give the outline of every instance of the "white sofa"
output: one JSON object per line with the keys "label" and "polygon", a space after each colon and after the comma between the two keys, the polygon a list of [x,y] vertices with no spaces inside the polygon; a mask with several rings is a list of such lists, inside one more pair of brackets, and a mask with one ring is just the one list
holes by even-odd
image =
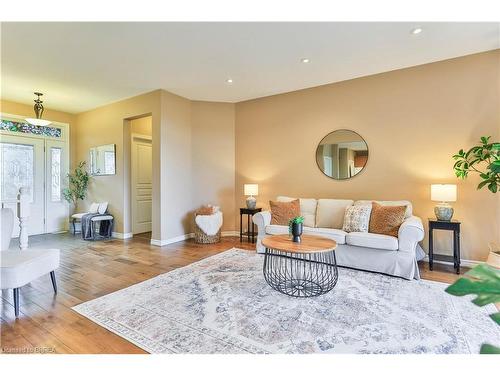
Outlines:
{"label": "white sofa", "polygon": [[[408,201],[375,201],[383,205],[407,205],[405,219],[399,230],[398,237],[371,233],[359,232],[346,233],[342,229],[345,210],[348,206],[371,203],[371,201],[360,201],[333,199],[308,199],[300,198],[301,215],[305,218],[303,234],[318,235],[333,239],[337,242],[336,254],[337,264],[341,266],[382,273],[409,279],[420,279],[417,261],[424,259],[425,254],[419,244],[424,237],[424,229],[420,218],[412,215],[412,204]],[[262,240],[265,236],[288,233],[288,226],[280,225],[271,225],[271,211],[263,211],[253,216],[253,221],[258,227],[258,234],[256,246],[257,253],[265,253],[265,248],[262,244]],[[279,196],[277,201],[289,201],[295,198]]]}

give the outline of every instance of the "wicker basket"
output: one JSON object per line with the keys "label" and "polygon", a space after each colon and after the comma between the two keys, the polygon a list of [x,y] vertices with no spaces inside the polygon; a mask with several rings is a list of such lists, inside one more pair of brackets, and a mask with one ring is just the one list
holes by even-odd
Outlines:
{"label": "wicker basket", "polygon": [[194,224],[195,232],[194,230],[195,236],[194,238],[196,243],[205,244],[211,244],[220,242],[221,231],[219,228],[219,231],[214,235],[208,235],[203,232],[199,227],[195,220]]}

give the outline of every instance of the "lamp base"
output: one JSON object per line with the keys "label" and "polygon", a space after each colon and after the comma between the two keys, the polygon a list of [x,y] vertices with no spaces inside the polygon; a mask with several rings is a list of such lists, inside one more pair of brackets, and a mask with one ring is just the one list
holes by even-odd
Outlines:
{"label": "lamp base", "polygon": [[252,196],[249,196],[246,200],[246,205],[248,209],[255,209],[256,207],[256,198]]}
{"label": "lamp base", "polygon": [[447,203],[443,202],[435,206],[434,211],[435,215],[438,220],[447,221],[451,221],[454,211],[453,207]]}

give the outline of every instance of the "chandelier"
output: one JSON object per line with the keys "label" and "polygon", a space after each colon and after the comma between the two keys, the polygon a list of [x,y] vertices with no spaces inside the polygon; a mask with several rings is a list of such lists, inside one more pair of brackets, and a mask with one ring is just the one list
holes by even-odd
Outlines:
{"label": "chandelier", "polygon": [[34,106],[34,110],[36,117],[37,118],[26,118],[25,120],[30,124],[40,126],[46,126],[52,123],[50,122],[52,121],[44,120],[42,119],[42,115],[44,110],[43,103],[42,105],[43,101],[39,98],[44,95],[43,94],[38,92],[34,92],[34,94],[38,97],[34,100],[35,104]]}

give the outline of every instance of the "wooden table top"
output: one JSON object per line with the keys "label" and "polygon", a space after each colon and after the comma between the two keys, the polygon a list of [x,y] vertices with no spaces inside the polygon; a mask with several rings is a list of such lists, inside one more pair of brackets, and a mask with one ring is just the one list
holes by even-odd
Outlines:
{"label": "wooden table top", "polygon": [[324,237],[312,235],[302,235],[300,244],[292,241],[292,237],[286,234],[282,235],[273,235],[265,237],[262,241],[262,243],[266,248],[270,248],[286,252],[295,253],[316,253],[332,251],[337,247],[336,241]]}

